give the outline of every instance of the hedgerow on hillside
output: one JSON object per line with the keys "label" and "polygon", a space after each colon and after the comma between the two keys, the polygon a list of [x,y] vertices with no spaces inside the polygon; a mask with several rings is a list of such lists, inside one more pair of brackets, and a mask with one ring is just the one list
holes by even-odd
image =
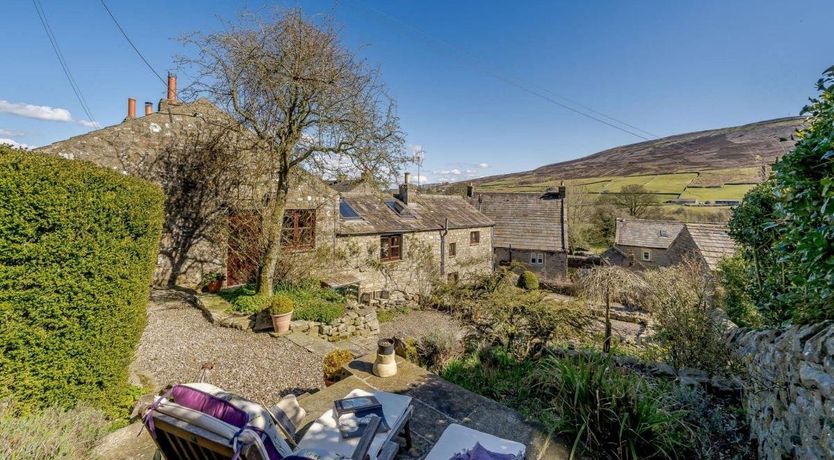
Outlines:
{"label": "hedgerow on hillside", "polygon": [[151,183],[83,162],[0,148],[0,234],[0,400],[9,399],[21,413],[44,407],[72,408],[80,401],[89,402],[115,416],[132,403],[127,383],[128,366],[145,324],[145,312],[162,226],[164,197],[160,189]]}

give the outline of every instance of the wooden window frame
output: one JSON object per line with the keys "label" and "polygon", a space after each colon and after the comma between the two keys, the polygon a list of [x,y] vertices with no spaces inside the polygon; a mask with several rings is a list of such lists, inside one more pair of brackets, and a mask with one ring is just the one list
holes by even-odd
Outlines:
{"label": "wooden window frame", "polygon": [[[530,264],[533,265],[544,265],[545,261],[545,253],[543,252],[531,252],[530,257]],[[541,257],[536,257],[539,256]]]}
{"label": "wooden window frame", "polygon": [[[403,236],[402,234],[392,234],[388,235],[380,235],[380,260],[385,262],[402,260]],[[389,246],[385,246],[386,242]]]}
{"label": "wooden window frame", "polygon": [[470,245],[478,245],[480,242],[480,231],[470,231]]}
{"label": "wooden window frame", "polygon": [[[284,220],[281,231],[281,247],[287,250],[294,251],[303,251],[315,249],[316,225],[316,209],[286,209],[284,212]],[[288,219],[291,224],[288,227]]]}
{"label": "wooden window frame", "polygon": [[448,254],[450,258],[456,256],[456,242],[451,242],[450,241],[449,246]]}

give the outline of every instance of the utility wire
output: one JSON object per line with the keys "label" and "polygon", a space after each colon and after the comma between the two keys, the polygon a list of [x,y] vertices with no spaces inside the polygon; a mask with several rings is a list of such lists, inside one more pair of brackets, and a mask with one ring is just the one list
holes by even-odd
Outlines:
{"label": "utility wire", "polygon": [[[530,86],[534,86],[503,75],[487,67],[467,53],[462,52],[453,45],[443,40],[430,36],[415,26],[399,19],[385,12],[356,1],[353,5],[357,5],[389,20],[407,28],[419,35],[423,38],[440,44],[447,49],[439,49],[440,51],[458,59],[462,53],[471,66],[509,85],[577,114],[644,140],[651,140],[659,136],[618,119],[614,117],[595,110],[540,86],[536,89]],[[429,46],[437,50],[439,48],[429,43]]]}
{"label": "utility wire", "polygon": [[124,29],[114,15],[107,5],[104,0],[99,0],[104,8],[113,21],[116,26],[127,41],[136,53],[142,60],[145,64],[151,71],[163,84],[163,85],[167,85],[166,80],[158,73],[144,56],[133,42],[129,37]]}
{"label": "utility wire", "polygon": [[38,0],[33,0],[33,4],[52,47],[58,59],[59,63],[69,82],[71,87],[88,119],[94,126],[98,126],[81,91],[80,87],[72,74],[60,48],[57,40],[49,24],[42,6]]}

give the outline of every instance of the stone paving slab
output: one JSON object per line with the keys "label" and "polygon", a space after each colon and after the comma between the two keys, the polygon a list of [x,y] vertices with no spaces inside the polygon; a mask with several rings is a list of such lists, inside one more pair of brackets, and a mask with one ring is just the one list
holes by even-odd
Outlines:
{"label": "stone paving slab", "polygon": [[410,451],[401,450],[397,458],[401,460],[419,460],[425,457],[446,428],[453,423],[459,424],[504,438],[524,443],[527,447],[527,460],[552,460],[567,459],[571,456],[564,443],[537,425],[527,421],[517,412],[497,402],[471,392],[397,356],[398,374],[388,378],[381,378],[372,374],[372,363],[376,355],[372,353],[351,362],[346,368],[352,375],[334,385],[301,399],[300,403],[308,412],[303,424],[309,424],[332,406],[333,401],[341,398],[355,388],[384,391],[412,396],[415,409],[411,424],[415,444]]}

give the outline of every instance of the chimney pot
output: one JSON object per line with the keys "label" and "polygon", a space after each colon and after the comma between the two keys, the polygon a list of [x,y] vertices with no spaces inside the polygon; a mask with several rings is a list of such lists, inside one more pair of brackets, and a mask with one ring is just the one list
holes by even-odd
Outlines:
{"label": "chimney pot", "polygon": [[128,101],[128,112],[127,117],[128,119],[132,119],[136,118],[136,100],[133,98],[129,98]]}
{"label": "chimney pot", "polygon": [[153,106],[152,102],[145,102],[145,114],[146,116],[152,114],[153,112]]}
{"label": "chimney pot", "polygon": [[404,184],[406,185],[410,184],[410,172],[405,172],[404,175]]}
{"label": "chimney pot", "polygon": [[168,101],[176,101],[176,75],[172,73],[168,73],[167,90],[167,97]]}
{"label": "chimney pot", "polygon": [[474,185],[470,183],[470,184],[467,185],[466,191],[467,197],[472,198],[474,195]]}

